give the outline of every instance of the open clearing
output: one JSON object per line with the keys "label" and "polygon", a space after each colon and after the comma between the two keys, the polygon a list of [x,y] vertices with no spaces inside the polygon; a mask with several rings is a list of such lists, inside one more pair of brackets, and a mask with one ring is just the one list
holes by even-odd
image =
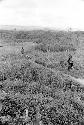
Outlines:
{"label": "open clearing", "polygon": [[14,54],[19,54],[21,51],[22,45],[25,51],[26,51],[30,49],[31,48],[36,45],[35,43],[31,42],[24,42],[26,43],[21,43],[13,45],[5,44],[0,44],[1,48],[0,46],[0,57],[1,55]]}

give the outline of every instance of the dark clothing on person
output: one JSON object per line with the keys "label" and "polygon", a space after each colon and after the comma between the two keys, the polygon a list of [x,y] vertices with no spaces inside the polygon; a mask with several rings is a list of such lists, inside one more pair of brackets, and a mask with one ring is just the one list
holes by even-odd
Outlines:
{"label": "dark clothing on person", "polygon": [[72,56],[70,54],[68,61],[67,60],[68,64],[68,70],[72,69],[73,65]]}
{"label": "dark clothing on person", "polygon": [[21,53],[24,54],[24,48],[22,46]]}

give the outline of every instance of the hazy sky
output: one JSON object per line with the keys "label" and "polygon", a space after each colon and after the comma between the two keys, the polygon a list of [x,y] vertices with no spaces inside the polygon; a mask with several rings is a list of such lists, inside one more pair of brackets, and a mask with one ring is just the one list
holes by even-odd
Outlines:
{"label": "hazy sky", "polygon": [[84,29],[84,0],[1,0],[0,5],[0,25],[11,25],[34,26],[54,27],[57,28],[70,28]]}

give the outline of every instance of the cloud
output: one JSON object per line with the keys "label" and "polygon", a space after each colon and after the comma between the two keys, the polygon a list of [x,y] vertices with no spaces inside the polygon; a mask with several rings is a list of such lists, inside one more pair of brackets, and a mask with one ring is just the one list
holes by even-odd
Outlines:
{"label": "cloud", "polygon": [[3,7],[11,9],[24,8],[34,8],[36,6],[36,2],[35,4],[34,0],[7,0],[3,3]]}
{"label": "cloud", "polygon": [[84,28],[84,17],[83,19],[84,6],[83,2],[80,1],[82,0],[3,0],[3,1],[0,5],[0,26],[1,24],[6,25],[17,25],[40,26],[58,27],[64,28],[65,27],[70,27],[74,28],[75,27],[80,28]]}
{"label": "cloud", "polygon": [[0,2],[3,2],[5,0],[0,0]]}

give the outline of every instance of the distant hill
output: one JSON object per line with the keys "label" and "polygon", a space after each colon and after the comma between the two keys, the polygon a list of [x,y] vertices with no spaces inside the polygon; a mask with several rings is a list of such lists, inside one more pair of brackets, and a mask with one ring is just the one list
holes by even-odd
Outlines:
{"label": "distant hill", "polygon": [[22,30],[13,29],[13,28],[9,30],[9,29],[2,28],[2,30],[0,27],[0,38],[4,40],[9,40],[7,39],[16,40],[14,39],[18,40],[16,39],[20,40],[18,39],[22,40],[20,39],[25,40],[23,39],[28,40],[35,40],[33,41],[37,40],[39,42],[43,42],[43,41],[47,42],[52,41],[59,41],[57,42],[61,41],[65,41],[63,40],[69,41],[73,40],[76,41],[78,35],[84,37],[84,33],[82,31],[80,32],[76,31],[74,32],[60,31],[51,30],[35,29],[33,27],[33,30],[24,30],[20,29]]}
{"label": "distant hill", "polygon": [[71,44],[75,46],[76,47],[77,47],[81,44],[80,43],[82,44],[84,40],[84,32],[82,31],[70,31],[56,30],[44,28],[36,27],[21,27],[17,26],[19,27],[11,26],[4,26],[0,27],[0,38],[2,41],[3,42],[8,42],[6,43],[10,42],[8,43],[13,42],[32,42],[46,44],[51,44],[55,45],[53,44],[66,45]]}

